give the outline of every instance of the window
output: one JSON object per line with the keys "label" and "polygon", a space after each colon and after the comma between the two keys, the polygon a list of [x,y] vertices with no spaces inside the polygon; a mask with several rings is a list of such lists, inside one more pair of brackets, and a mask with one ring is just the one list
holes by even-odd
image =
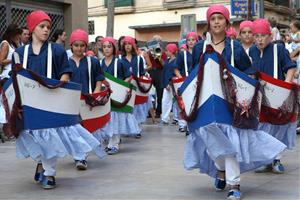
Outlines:
{"label": "window", "polygon": [[[134,6],[134,0],[115,0],[115,7],[121,7]],[[107,8],[107,1],[109,0],[105,0],[105,8]]]}
{"label": "window", "polygon": [[88,21],[88,31],[89,35],[94,35],[95,33],[95,31],[94,20],[90,20],[92,21]]}

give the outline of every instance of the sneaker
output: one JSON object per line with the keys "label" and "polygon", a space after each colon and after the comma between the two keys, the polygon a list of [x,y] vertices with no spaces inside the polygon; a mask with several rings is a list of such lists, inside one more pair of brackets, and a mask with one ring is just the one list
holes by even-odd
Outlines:
{"label": "sneaker", "polygon": [[143,136],[140,134],[136,134],[135,138],[138,139],[139,139]]}
{"label": "sneaker", "polygon": [[115,147],[114,147],[110,148],[110,150],[106,153],[109,155],[113,155],[118,153],[119,151],[119,149]]}
{"label": "sneaker", "polygon": [[[43,179],[43,175],[44,169],[43,171],[42,164],[40,163],[38,163],[36,167],[36,169],[34,177],[34,181],[37,183],[41,183]],[[41,167],[42,169],[40,172]]]}
{"label": "sneaker", "polygon": [[181,132],[187,132],[187,127],[180,127],[179,130]]}
{"label": "sneaker", "polygon": [[239,189],[233,189],[229,190],[227,197],[228,200],[240,200],[241,198],[241,193]]}
{"label": "sneaker", "polygon": [[173,119],[175,120],[172,121],[172,125],[178,125],[178,120]]}
{"label": "sneaker", "polygon": [[76,160],[75,163],[77,170],[86,170],[87,168],[87,161],[85,160]]}
{"label": "sneaker", "polygon": [[272,170],[272,164],[267,164],[269,165],[264,165],[260,167],[255,170],[255,173],[262,173],[271,172]]}
{"label": "sneaker", "polygon": [[107,147],[105,147],[104,151],[105,149],[105,153],[106,152],[110,151],[111,149]]}
{"label": "sneaker", "polygon": [[42,183],[43,190],[44,189],[51,189],[55,188],[56,184],[55,177],[53,176],[44,176]]}
{"label": "sneaker", "polygon": [[189,131],[186,131],[185,135],[188,136],[190,135]]}
{"label": "sneaker", "polygon": [[283,174],[284,172],[284,166],[279,162],[281,161],[277,159],[273,161],[272,168],[272,172],[276,174]]}
{"label": "sneaker", "polygon": [[[224,173],[226,172],[224,171],[218,171],[218,174],[216,178],[215,181],[215,189],[219,191],[220,191],[224,190],[226,186],[226,181],[224,177],[224,179],[220,178],[220,175],[219,174]],[[225,178],[225,175],[224,176]]]}
{"label": "sneaker", "polygon": [[161,120],[160,124],[163,125],[169,125],[169,123],[162,120]]}

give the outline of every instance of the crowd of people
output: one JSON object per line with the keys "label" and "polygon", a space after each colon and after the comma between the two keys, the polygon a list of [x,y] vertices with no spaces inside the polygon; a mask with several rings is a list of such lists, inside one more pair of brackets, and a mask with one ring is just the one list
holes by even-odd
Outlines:
{"label": "crowd of people", "polygon": [[[120,151],[121,136],[130,136],[138,139],[142,137],[142,124],[146,122],[147,117],[151,117],[154,124],[159,119],[159,125],[177,124],[180,132],[185,133],[187,140],[184,159],[184,168],[189,169],[197,168],[215,179],[215,188],[222,191],[228,186],[228,199],[241,199],[240,174],[246,171],[253,170],[258,173],[270,171],[277,174],[284,174],[284,167],[281,161],[281,154],[286,148],[291,149],[295,144],[297,121],[281,125],[276,125],[269,123],[260,123],[257,129],[247,129],[237,128],[232,125],[216,123],[190,130],[189,124],[180,113],[182,109],[174,99],[175,94],[170,83],[174,78],[180,79],[199,69],[200,57],[206,51],[208,40],[215,52],[219,53],[227,63],[252,77],[255,72],[259,71],[283,81],[299,83],[300,59],[300,21],[293,21],[290,25],[290,32],[281,37],[274,21],[269,21],[265,19],[257,19],[253,21],[241,21],[238,31],[230,25],[229,10],[221,5],[212,5],[207,10],[206,17],[208,25],[205,34],[199,37],[197,32],[188,32],[185,37],[185,43],[179,46],[175,43],[169,43],[164,47],[161,36],[155,35],[147,44],[147,49],[137,47],[137,39],[130,36],[122,36],[117,40],[111,37],[96,37],[94,42],[90,42],[85,30],[77,29],[72,32],[68,41],[65,31],[60,29],[55,31],[52,38],[48,38],[51,31],[52,19],[42,10],[32,11],[26,18],[27,27],[19,28],[15,23],[8,26],[3,36],[0,46],[1,85],[10,78],[12,69],[17,64],[22,64],[23,68],[32,70],[39,75],[62,81],[70,81],[82,85],[81,93],[86,94],[98,93],[102,90],[107,74],[130,84],[134,78],[145,77],[151,78],[153,85],[146,102],[134,106],[133,112],[126,112],[111,110],[111,120],[91,134],[80,123],[69,126],[32,130],[22,130],[16,140],[16,146],[17,156],[21,158],[31,157],[37,164],[34,176],[35,181],[42,184],[43,189],[53,189],[56,185],[55,175],[57,159],[69,155],[73,157],[77,170],[87,170],[87,153],[93,150],[101,159],[105,154],[114,155]],[[4,128],[10,124],[4,104],[4,92],[1,88],[1,102],[0,123],[4,124]],[[8,127],[7,133],[13,134]],[[52,68],[50,75],[48,69]]]}

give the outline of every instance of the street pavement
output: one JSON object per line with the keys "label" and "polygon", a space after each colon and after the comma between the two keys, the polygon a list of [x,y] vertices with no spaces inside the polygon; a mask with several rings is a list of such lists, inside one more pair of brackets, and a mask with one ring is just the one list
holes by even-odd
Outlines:
{"label": "street pavement", "polygon": [[[17,159],[15,155],[15,143],[11,141],[4,143],[0,143],[0,159],[2,163],[0,166],[0,199],[142,199],[156,199],[209,200],[226,199],[227,191],[219,192],[215,191],[213,185],[214,180],[207,176],[198,172],[198,170],[186,171],[183,166],[183,156],[186,139],[184,135],[178,132],[176,126],[169,126],[153,125],[150,123],[143,125],[143,135],[141,139],[129,138],[122,138],[121,151],[118,155],[107,156],[104,160],[99,160],[95,155],[91,153],[88,158],[88,171],[76,171],[72,157],[67,157],[59,160],[56,174],[57,187],[53,190],[43,190],[40,185],[33,182],[33,176],[36,165],[31,159]],[[285,174],[278,175],[270,173],[262,174],[256,174],[252,171],[241,175],[241,188],[244,200],[295,200],[300,199],[300,134],[297,137],[297,146],[294,150],[285,152],[282,159],[286,169]]]}

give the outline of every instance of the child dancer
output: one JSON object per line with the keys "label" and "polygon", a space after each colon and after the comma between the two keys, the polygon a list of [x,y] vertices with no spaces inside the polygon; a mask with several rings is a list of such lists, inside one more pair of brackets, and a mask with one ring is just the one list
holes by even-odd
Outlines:
{"label": "child dancer", "polygon": [[174,69],[176,66],[176,59],[177,49],[178,51],[176,44],[171,44],[166,45],[166,53],[168,58],[164,63],[163,74],[162,72],[161,83],[162,83],[161,88],[163,89],[162,108],[162,115],[161,120],[163,124],[168,124],[169,122],[169,117],[172,107],[173,102],[172,99],[173,97],[171,89],[169,85],[171,79],[174,75]]}
{"label": "child dancer", "polygon": [[[138,77],[139,77],[145,74],[144,68],[144,64],[143,60],[141,56],[137,55],[135,39],[129,36],[125,36],[123,40],[123,45],[121,49],[122,53],[122,62],[129,70],[133,76]],[[148,114],[148,110],[147,101],[146,103],[137,105],[134,106],[134,110],[133,113],[138,123],[139,124],[144,123],[146,120]],[[138,134],[137,136],[136,134],[136,138],[140,138],[142,134]]]}
{"label": "child dancer", "polygon": [[[140,130],[137,122],[133,114],[129,113],[117,112],[111,111],[111,119],[109,123],[113,123],[114,129],[112,135],[110,135],[107,152],[110,156],[119,152],[120,135],[135,135],[140,134]],[[116,46],[115,41],[112,37],[107,37],[102,40],[103,42],[103,52],[105,57],[100,63],[103,70],[104,71],[112,75],[116,75],[116,78],[129,82],[131,81],[131,74],[129,68],[125,67],[122,63],[116,56]],[[112,92],[118,92],[117,90]],[[116,73],[115,71],[116,68]]]}
{"label": "child dancer", "polygon": [[[102,82],[104,79],[104,75],[101,68],[98,60],[92,57],[84,56],[87,47],[88,41],[88,35],[85,31],[81,29],[77,29],[72,32],[70,38],[70,42],[71,50],[73,54],[69,60],[69,64],[72,70],[71,81],[82,85],[82,94],[88,94],[92,92],[96,93],[101,91],[101,86]],[[86,156],[79,160],[75,160],[76,168],[79,170],[87,170],[87,165]],[[101,144],[101,132],[105,130],[96,130],[93,134],[99,141]],[[89,74],[89,67],[90,69],[90,74]],[[89,90],[91,86],[91,92]],[[105,155],[105,152],[102,153]]]}
{"label": "child dancer", "polygon": [[[188,137],[184,160],[184,164],[187,169],[192,169],[199,168],[201,173],[205,173],[215,178],[215,186],[217,190],[225,190],[226,184],[230,187],[227,196],[228,199],[237,200],[241,199],[240,184],[240,173],[257,167],[258,162],[266,162],[272,159],[279,153],[284,150],[285,145],[280,142],[263,131],[255,131],[251,129],[242,129],[236,128],[231,125],[219,123],[212,123],[191,131]],[[209,25],[209,31],[212,37],[212,46],[216,52],[220,53],[227,63],[233,63],[235,67],[241,70],[245,70],[251,66],[249,58],[240,44],[236,41],[231,42],[230,38],[226,37],[226,28],[229,23],[229,12],[227,8],[222,5],[211,5],[207,11],[207,21]],[[193,50],[194,61],[199,59],[203,51],[204,41],[200,41]]]}
{"label": "child dancer", "polygon": [[[275,47],[273,43],[271,43],[272,37],[269,27],[270,26],[268,21],[264,19],[258,19],[253,22],[253,32],[255,40],[255,44],[250,48],[249,55],[252,59],[253,63],[253,66],[257,68],[257,70],[267,74],[273,77],[274,75],[274,57],[276,56],[278,60],[278,76],[277,74],[278,79],[288,82],[292,82],[296,66],[291,60],[288,52],[283,45],[279,44]],[[276,138],[282,142],[290,149],[295,145],[296,129],[296,123],[291,123],[284,125],[273,125],[269,123],[261,123],[259,129],[264,131],[268,133]],[[271,171],[274,173],[284,173],[284,168],[280,161],[280,155],[278,155],[274,161],[270,164],[260,168],[255,172],[262,172]],[[278,48],[277,49],[278,54],[274,56],[274,52],[273,48]]]}
{"label": "child dancer", "polygon": [[[179,52],[177,56],[177,64],[174,70],[174,72],[177,77],[181,77],[183,76],[187,77],[190,72],[192,68],[193,60],[192,56],[193,48],[198,41],[198,36],[196,32],[188,32],[186,36],[186,43],[187,49]],[[179,131],[182,132],[187,132],[187,124],[185,120],[181,119],[180,115],[179,124]]]}
{"label": "child dancer", "polygon": [[[16,141],[16,146],[17,156],[23,158],[30,157],[38,163],[36,169],[34,180],[38,182],[42,182],[43,189],[53,189],[56,185],[55,177],[57,160],[59,157],[63,157],[69,154],[79,160],[93,149],[100,153],[101,151],[100,143],[80,125],[76,124],[71,126],[65,127],[53,128],[34,130],[23,130],[20,134]],[[67,56],[64,49],[58,44],[54,44],[48,43],[51,25],[51,18],[43,11],[39,10],[31,12],[27,17],[26,20],[29,30],[32,35],[32,42],[28,45],[18,48],[13,58],[13,64],[19,60],[22,64],[40,75],[46,76],[48,67],[52,67],[52,78],[64,81],[69,81],[72,70],[69,66]],[[48,57],[48,51],[52,51],[52,57]],[[51,63],[53,64],[47,67],[47,63]]]}
{"label": "child dancer", "polygon": [[249,50],[252,45],[254,40],[252,30],[252,22],[250,21],[244,21],[240,23],[240,37],[241,43],[246,53],[249,55]]}

